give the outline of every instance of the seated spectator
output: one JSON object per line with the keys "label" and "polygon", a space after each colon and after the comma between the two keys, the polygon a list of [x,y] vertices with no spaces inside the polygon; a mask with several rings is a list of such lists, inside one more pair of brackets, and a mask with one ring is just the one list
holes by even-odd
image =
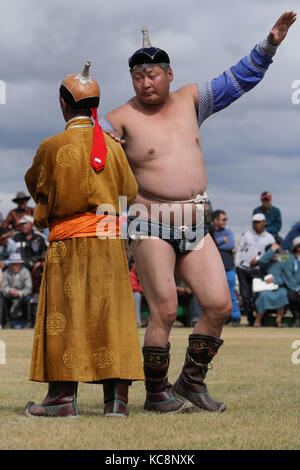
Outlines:
{"label": "seated spectator", "polygon": [[25,267],[31,271],[34,265],[39,259],[42,253],[47,250],[47,247],[45,239],[43,236],[33,231],[33,217],[28,215],[23,217],[20,221],[20,231],[15,234],[13,238],[17,246],[17,250],[21,255],[24,262]]}
{"label": "seated spectator", "polygon": [[19,253],[11,253],[9,260],[9,269],[6,269],[3,274],[2,293],[4,300],[4,308],[6,316],[7,327],[21,327],[22,320],[25,316],[26,327],[32,327],[30,305],[30,296],[32,289],[31,273],[24,267],[22,258]]}
{"label": "seated spectator", "polygon": [[282,250],[286,250],[290,252],[294,251],[293,250],[293,241],[295,238],[300,236],[300,219],[299,221],[293,224],[289,232],[288,232],[281,245]]}
{"label": "seated spectator", "polygon": [[259,266],[258,261],[265,251],[266,246],[273,244],[275,240],[273,236],[265,230],[265,217],[261,212],[252,216],[252,230],[247,230],[243,235],[238,246],[235,258],[236,270],[239,281],[240,293],[242,298],[244,310],[248,320],[248,326],[253,326],[255,318],[253,312],[254,303],[252,287],[253,278],[259,276]]}
{"label": "seated spectator", "polygon": [[32,300],[31,300],[33,308],[32,311],[32,319],[35,319],[36,311],[38,302],[41,283],[46,260],[46,257],[47,253],[43,252],[40,257],[39,260],[35,264],[31,272],[32,282]]}
{"label": "seated spectator", "polygon": [[284,277],[285,283],[288,289],[288,296],[290,308],[292,313],[294,317],[294,327],[300,327],[300,235],[293,240],[292,249],[293,253],[284,263]]}
{"label": "seated spectator", "polygon": [[3,271],[8,265],[8,261],[11,253],[15,253],[17,251],[17,247],[16,244],[12,238],[11,239],[12,232],[11,230],[0,227],[0,267]]}
{"label": "seated spectator", "polygon": [[28,206],[28,200],[31,198],[25,192],[21,191],[16,194],[16,197],[11,201],[17,204],[17,207],[9,212],[6,218],[2,223],[2,227],[12,230],[16,231],[20,229],[20,223],[21,218],[27,215],[33,216],[34,208]]}
{"label": "seated spectator", "polygon": [[3,317],[3,305],[4,303],[2,294],[2,290],[3,274],[2,269],[0,269],[0,329],[2,329]]}
{"label": "seated spectator", "polygon": [[226,227],[228,219],[226,213],[222,210],[216,210],[213,215],[214,239],[222,259],[225,269],[232,302],[232,310],[230,315],[230,319],[232,323],[232,326],[240,326],[241,317],[240,310],[237,302],[235,290],[236,286],[236,276],[234,264],[233,250],[235,247],[234,235],[232,231]]}
{"label": "seated spectator", "polygon": [[267,310],[277,310],[276,323],[277,327],[282,327],[282,318],[285,312],[288,301],[287,290],[284,286],[283,265],[279,256],[280,245],[275,243],[270,246],[272,247],[267,247],[266,252],[259,259],[259,263],[261,275],[267,285],[266,287],[269,286],[273,283],[274,287],[274,291],[268,289],[260,291],[255,302],[257,312],[254,327],[262,327],[262,320],[264,315]]}
{"label": "seated spectator", "polygon": [[261,198],[262,206],[256,207],[253,211],[253,215],[260,213],[264,214],[266,221],[265,230],[274,236],[274,237],[277,242],[281,242],[282,240],[279,234],[282,225],[281,210],[271,204],[272,198],[270,192],[264,192],[261,194]]}
{"label": "seated spectator", "polygon": [[136,313],[137,326],[140,327],[141,325],[141,307],[143,294],[142,293],[142,289],[136,269],[135,263],[133,263],[130,270],[130,279],[133,291],[134,299],[135,303]]}

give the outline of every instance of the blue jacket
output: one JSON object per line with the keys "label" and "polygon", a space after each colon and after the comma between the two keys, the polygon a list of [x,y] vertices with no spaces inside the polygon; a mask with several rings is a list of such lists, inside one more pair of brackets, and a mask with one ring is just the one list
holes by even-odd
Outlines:
{"label": "blue jacket", "polygon": [[292,251],[292,243],[294,239],[295,238],[299,236],[300,236],[300,221],[293,225],[283,241],[281,247],[284,250]]}
{"label": "blue jacket", "polygon": [[261,272],[262,278],[268,274],[272,274],[274,283],[280,285],[278,286],[282,286],[285,284],[284,275],[284,269],[283,264],[281,260],[273,261],[273,257],[275,256],[275,252],[271,247],[260,257],[259,261],[259,265]]}
{"label": "blue jacket", "polygon": [[292,254],[284,263],[284,277],[285,283],[289,290],[298,291],[300,290],[300,261],[296,255]]}
{"label": "blue jacket", "polygon": [[[226,271],[230,271],[234,269],[234,261],[232,251],[235,245],[233,232],[230,229],[226,228],[218,231],[216,229],[214,232],[214,238],[219,251],[223,261],[224,266]],[[228,238],[227,242],[224,241],[224,237]]]}

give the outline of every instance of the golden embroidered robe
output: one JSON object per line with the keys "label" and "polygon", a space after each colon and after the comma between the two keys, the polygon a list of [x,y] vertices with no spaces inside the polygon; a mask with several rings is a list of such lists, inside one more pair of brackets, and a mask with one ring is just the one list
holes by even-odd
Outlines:
{"label": "golden embroidered robe", "polygon": [[[49,244],[40,293],[34,335],[30,379],[37,381],[72,381],[91,382],[114,378],[133,380],[144,380],[141,353],[137,330],[135,309],[123,239],[87,237],[54,241]],[[93,135],[92,120],[80,117],[69,121],[64,132],[42,141],[31,167],[26,173],[25,180],[30,193],[37,205],[34,214],[35,225],[40,228],[48,227],[52,222],[77,214],[96,211],[99,204],[111,204],[119,215],[119,195],[127,196],[129,205],[137,194],[137,185],[121,146],[105,134],[108,151],[105,168],[96,174],[90,163]]]}

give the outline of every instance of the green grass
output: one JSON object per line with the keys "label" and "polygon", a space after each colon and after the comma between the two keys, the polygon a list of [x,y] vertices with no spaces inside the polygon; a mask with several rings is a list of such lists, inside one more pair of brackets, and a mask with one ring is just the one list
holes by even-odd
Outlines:
{"label": "green grass", "polygon": [[[41,402],[46,393],[47,385],[28,381],[33,333],[29,330],[0,330],[0,339],[6,342],[6,365],[0,367],[0,449],[78,449],[133,450],[137,449],[172,450],[218,449],[222,450],[241,449],[300,449],[299,429],[300,411],[300,400],[299,383],[300,365],[294,365],[291,360],[293,350],[291,346],[293,341],[300,338],[300,329],[290,328],[277,329],[272,327],[257,329],[242,326],[236,329],[226,325],[222,336],[224,343],[213,363],[213,369],[208,373],[206,382],[212,397],[227,402],[227,409],[223,414],[197,413],[182,415],[159,415],[143,412],[144,394],[144,383],[134,383],[130,390],[129,405],[131,414],[127,419],[103,418],[103,394],[101,385],[79,384],[78,405],[81,417],[72,419],[56,418],[27,418],[24,414],[24,408],[27,401]],[[170,382],[175,381],[182,367],[188,335],[192,329],[175,326],[171,335],[171,362],[169,374]],[[139,329],[141,345],[145,329]]]}

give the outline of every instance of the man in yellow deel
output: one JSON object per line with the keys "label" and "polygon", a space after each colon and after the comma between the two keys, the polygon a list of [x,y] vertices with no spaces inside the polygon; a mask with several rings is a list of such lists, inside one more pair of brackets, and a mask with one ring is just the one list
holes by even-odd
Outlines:
{"label": "man in yellow deel", "polygon": [[[41,286],[35,326],[30,380],[49,383],[48,393],[41,404],[27,403],[25,413],[29,416],[77,416],[77,382],[104,383],[104,416],[128,416],[128,388],[132,381],[144,380],[140,347],[138,337],[134,303],[123,240],[119,235],[119,196],[126,196],[129,205],[137,195],[137,185],[121,146],[103,133],[97,119],[100,91],[97,83],[89,74],[90,63],[87,62],[82,73],[70,75],[62,82],[60,89],[60,105],[66,124],[64,132],[44,140],[38,150],[31,167],[26,173],[25,180],[29,191],[36,204],[34,219],[35,225],[40,228],[50,227],[48,253]],[[111,213],[97,216],[97,208],[102,205],[112,208]],[[94,126],[91,117],[96,121]]]}

